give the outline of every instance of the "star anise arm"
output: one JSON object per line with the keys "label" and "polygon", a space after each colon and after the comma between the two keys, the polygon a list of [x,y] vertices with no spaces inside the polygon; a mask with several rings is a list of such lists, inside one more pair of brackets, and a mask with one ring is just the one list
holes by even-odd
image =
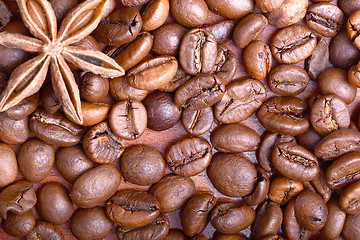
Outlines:
{"label": "star anise arm", "polygon": [[4,111],[17,104],[25,98],[34,94],[38,92],[44,81],[47,73],[50,62],[50,58],[46,54],[42,54],[24,63],[15,69],[11,75],[6,87],[0,95],[0,112]]}
{"label": "star anise arm", "polygon": [[62,56],[53,56],[51,63],[52,85],[55,92],[60,100],[62,104],[63,109],[66,115],[74,122],[78,124],[82,124],[83,122],[81,107],[80,93],[74,77],[71,70]]}
{"label": "star anise arm", "polygon": [[44,47],[44,42],[41,41],[35,38],[30,37],[19,34],[13,33],[4,32],[0,32],[0,45],[10,48],[16,48],[24,50],[28,52],[32,52],[39,53],[43,51]]}
{"label": "star anise arm", "polygon": [[117,64],[115,60],[109,57],[103,53],[99,51],[73,46],[67,46],[62,53],[65,59],[66,59],[85,71],[88,71],[106,78],[111,78],[123,76],[125,72],[123,68]]}

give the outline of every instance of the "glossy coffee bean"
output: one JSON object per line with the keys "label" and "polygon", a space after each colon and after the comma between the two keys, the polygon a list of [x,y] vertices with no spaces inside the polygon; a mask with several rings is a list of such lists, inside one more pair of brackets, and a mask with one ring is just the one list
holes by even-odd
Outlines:
{"label": "glossy coffee bean", "polygon": [[314,152],[315,147],[317,144],[322,138],[313,128],[314,127],[309,127],[309,129],[305,132],[304,133],[297,136],[296,137],[298,144],[304,147],[308,150],[312,152]]}
{"label": "glossy coffee bean", "polygon": [[50,223],[46,222],[37,222],[31,233],[26,236],[26,240],[50,240],[54,239],[59,240],[65,240],[65,237],[61,230],[57,227]]}
{"label": "glossy coffee bean", "polygon": [[348,79],[351,84],[356,87],[359,87],[360,85],[360,77],[359,72],[358,70],[360,65],[359,64],[359,63],[351,67],[349,71],[348,72]]}
{"label": "glossy coffee bean", "polygon": [[360,181],[358,181],[353,183],[344,190],[341,194],[339,200],[339,205],[342,210],[348,214],[355,214],[360,213],[359,198],[360,200]]}
{"label": "glossy coffee bean", "polygon": [[166,165],[164,158],[161,152],[155,148],[151,146],[145,145],[134,145],[126,148],[124,152],[120,158],[119,163],[120,169],[125,180],[132,183],[145,186],[150,185],[157,182],[165,175]]}
{"label": "glossy coffee bean", "polygon": [[335,239],[339,237],[343,228],[345,222],[346,214],[346,213],[341,210],[339,206],[338,200],[337,198],[333,198],[327,203],[328,211],[328,217],[325,225],[321,232],[327,239]]}
{"label": "glossy coffee bean", "polygon": [[167,164],[174,173],[182,176],[189,177],[194,176],[200,173],[206,169],[209,165],[212,157],[212,150],[210,144],[204,139],[196,137],[190,138],[185,138],[181,140],[170,146],[166,154],[166,160]]}
{"label": "glossy coffee bean", "polygon": [[338,3],[338,5],[344,13],[348,16],[349,16],[354,12],[359,9],[360,9],[360,1],[358,0],[351,1],[345,0],[339,0]]}
{"label": "glossy coffee bean", "polygon": [[186,27],[199,27],[204,24],[208,17],[209,11],[208,7],[204,0],[170,0],[170,10],[171,14],[175,19],[177,22]]}
{"label": "glossy coffee bean", "polygon": [[360,220],[360,214],[357,214],[353,215],[347,215],[344,225],[342,233],[343,238],[346,240],[356,239],[360,237],[360,230],[358,227]]}
{"label": "glossy coffee bean", "polygon": [[152,47],[152,51],[159,55],[167,55],[178,56],[179,52],[180,44],[183,37],[187,32],[188,30],[183,26],[177,23],[169,23],[162,25],[160,28],[156,29],[153,33],[154,38],[154,42]]}
{"label": "glossy coffee bean", "polygon": [[0,177],[1,175],[0,183],[0,187],[4,187],[14,182],[16,178],[17,174],[18,168],[17,158],[13,149],[9,145],[4,143],[0,143],[0,154],[2,161],[1,160],[0,171]]}
{"label": "glossy coffee bean", "polygon": [[256,167],[257,171],[257,182],[255,187],[252,193],[244,197],[243,196],[243,200],[247,205],[251,206],[255,206],[259,204],[264,201],[269,191],[270,181],[268,176],[265,170],[259,166]]}
{"label": "glossy coffee bean", "polygon": [[236,0],[226,0],[222,2],[221,2],[214,0],[205,0],[208,5],[211,11],[230,19],[240,19],[250,13],[254,10],[254,5],[255,5],[253,0],[246,0],[242,1]]}
{"label": "glossy coffee bean", "polygon": [[167,84],[159,89],[160,91],[167,92],[174,92],[179,87],[189,80],[192,76],[186,73],[180,66],[177,71],[176,74],[172,80]]}
{"label": "glossy coffee bean", "polygon": [[297,23],[302,20],[305,16],[309,5],[309,1],[307,0],[283,0],[281,7],[273,11],[269,11],[268,15],[267,16],[268,19],[270,24],[278,28],[283,28],[294,24]]}
{"label": "glossy coffee bean", "polygon": [[0,141],[1,141],[8,144],[20,144],[26,142],[30,136],[31,132],[29,126],[29,117],[22,118],[18,120],[9,117],[4,113],[0,113]]}
{"label": "glossy coffee bean", "polygon": [[27,117],[33,112],[37,109],[39,103],[40,97],[39,93],[36,93],[22,100],[21,102],[5,111],[4,113],[9,117],[15,120],[20,120]]}
{"label": "glossy coffee bean", "polygon": [[294,25],[289,27],[282,29],[275,33],[270,43],[270,47],[273,55],[276,60],[281,63],[292,64],[297,63],[305,59],[310,56],[316,47],[317,41],[315,33],[306,27],[301,25]]}
{"label": "glossy coffee bean", "polygon": [[211,211],[216,203],[216,199],[213,194],[207,193],[200,193],[202,194],[197,194],[192,197],[186,204],[180,216],[182,229],[187,236],[191,237],[201,233],[206,227],[208,223],[208,217]]}
{"label": "glossy coffee bean", "polygon": [[318,78],[319,74],[325,70],[329,61],[329,46],[327,42],[324,38],[319,38],[317,45],[315,49],[310,57],[306,59],[304,69],[308,72],[310,79],[315,80],[319,79]]}
{"label": "glossy coffee bean", "polygon": [[133,228],[137,227],[141,227],[150,223],[158,217],[160,213],[160,205],[157,199],[147,192],[143,192],[134,190],[120,190],[115,193],[108,201],[106,205],[106,212],[111,221],[123,227]]}
{"label": "glossy coffee bean", "polygon": [[121,3],[126,6],[131,7],[142,5],[150,1],[151,0],[121,0]]}
{"label": "glossy coffee bean", "polygon": [[181,208],[196,192],[195,185],[193,181],[189,178],[172,174],[167,174],[169,175],[164,176],[160,181],[151,186],[149,192],[155,197],[159,200],[162,212],[171,212]]}
{"label": "glossy coffee bean", "polygon": [[143,23],[142,29],[146,31],[151,31],[156,29],[163,25],[167,18],[169,13],[170,7],[169,0],[152,0],[146,5],[142,11],[142,15]]}
{"label": "glossy coffee bean", "polygon": [[303,190],[304,188],[302,183],[303,182],[290,179],[283,176],[279,176],[275,178],[271,181],[268,197],[269,195],[270,200],[280,205],[283,205],[287,203],[293,198],[300,194]]}
{"label": "glossy coffee bean", "polygon": [[147,117],[148,121],[146,126],[152,130],[161,131],[171,128],[180,120],[181,116],[181,109],[176,106],[174,102],[174,96],[170,93],[158,91],[154,91],[147,96],[143,101],[143,103],[146,109]]}
{"label": "glossy coffee bean", "polygon": [[212,107],[207,107],[205,108],[200,110],[194,111],[186,109],[185,108],[182,112],[181,121],[184,128],[189,134],[197,136],[201,135],[208,131],[211,127],[214,120],[214,116]]}
{"label": "glossy coffee bean", "polygon": [[16,237],[24,237],[31,232],[34,227],[36,223],[35,216],[33,210],[30,210],[22,214],[17,214],[10,212],[8,213],[7,218],[2,221],[1,226],[6,233],[11,236]]}
{"label": "glossy coffee bean", "polygon": [[256,185],[257,179],[257,172],[255,167],[248,158],[244,156],[235,154],[225,153],[218,153],[213,156],[211,163],[207,169],[207,174],[211,182],[216,189],[221,193],[227,196],[234,197],[242,197],[252,193]]}
{"label": "glossy coffee bean", "polygon": [[92,126],[97,124],[107,119],[111,106],[109,104],[105,103],[91,103],[82,101],[81,104],[81,109],[83,117],[83,121],[82,126]]}
{"label": "glossy coffee bean", "polygon": [[121,180],[121,176],[119,172],[115,166],[111,164],[104,164],[89,170],[76,179],[71,190],[70,195],[73,203],[80,207],[85,208],[91,208],[96,206],[110,198],[114,194],[118,188]]}
{"label": "glossy coffee bean", "polygon": [[332,194],[332,190],[330,188],[327,184],[324,171],[322,170],[321,169],[319,173],[312,181],[308,182],[303,182],[304,187],[318,194],[324,201],[326,203],[328,202]]}
{"label": "glossy coffee bean", "polygon": [[358,10],[351,14],[347,21],[346,27],[348,35],[353,44],[358,48],[360,47],[360,39],[358,38],[358,34],[359,30],[358,27],[360,19],[360,11]]}
{"label": "glossy coffee bean", "polygon": [[234,20],[224,20],[209,26],[205,27],[205,29],[212,33],[218,43],[223,43],[229,40],[231,36],[236,25],[236,21]]}
{"label": "glossy coffee bean", "polygon": [[111,97],[117,101],[122,100],[132,100],[141,101],[146,97],[149,92],[149,90],[144,90],[135,88],[130,85],[127,80],[126,77],[122,76],[124,77],[115,78],[110,80],[110,90],[109,92]]}
{"label": "glossy coffee bean", "polygon": [[217,56],[215,61],[215,65],[211,72],[211,73],[215,73],[221,80],[224,84],[228,84],[233,78],[235,74],[237,67],[237,59],[234,53],[230,50],[224,45],[220,44],[218,44],[217,49]]}
{"label": "glossy coffee bean", "polygon": [[276,203],[269,201],[265,201],[260,207],[257,211],[257,214],[256,219],[253,226],[253,232],[255,239],[260,239],[268,235],[276,235],[279,230],[281,226],[283,219],[283,214],[281,208]]}
{"label": "glossy coffee bean", "polygon": [[77,239],[82,240],[89,239],[100,240],[106,237],[111,231],[114,225],[107,216],[103,207],[98,206],[93,208],[87,209],[80,209],[82,208],[77,209],[74,215],[71,220],[70,227],[71,232]]}
{"label": "glossy coffee bean", "polygon": [[256,5],[260,10],[261,12],[266,13],[271,12],[280,8],[284,2],[284,0],[255,0]]}
{"label": "glossy coffee bean", "polygon": [[182,230],[174,228],[171,228],[168,233],[164,240],[186,240],[188,239],[185,234],[184,234]]}
{"label": "glossy coffee bean", "polygon": [[98,75],[92,74],[93,73],[88,73],[86,74],[85,74],[82,81],[82,85],[80,89],[80,93],[82,98],[89,102],[98,102],[104,98],[105,98],[108,93],[109,89],[109,80]]}

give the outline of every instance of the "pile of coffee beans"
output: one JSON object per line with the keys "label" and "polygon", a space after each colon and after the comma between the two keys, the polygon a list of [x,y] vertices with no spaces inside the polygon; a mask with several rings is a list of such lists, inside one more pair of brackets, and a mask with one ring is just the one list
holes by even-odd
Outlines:
{"label": "pile of coffee beans", "polygon": [[[81,126],[69,120],[62,110],[62,105],[51,84],[50,73],[40,91],[0,114],[0,239],[55,240],[71,239],[90,240],[112,239],[129,240],[207,240],[305,240],[309,239],[360,240],[360,121],[357,106],[360,100],[356,97],[360,80],[360,0],[109,0],[113,5],[94,32],[74,45],[101,51],[114,59],[127,72],[121,77],[109,79],[81,70],[69,63],[79,87],[84,122]],[[4,89],[11,74],[15,68],[34,56],[26,51],[0,46],[0,93]],[[0,0],[0,30],[32,36],[22,21],[17,4],[12,0]],[[78,0],[50,0],[59,24],[69,11],[84,1]],[[30,10],[41,7],[44,0],[26,0]],[[45,21],[41,26],[47,28]]]}

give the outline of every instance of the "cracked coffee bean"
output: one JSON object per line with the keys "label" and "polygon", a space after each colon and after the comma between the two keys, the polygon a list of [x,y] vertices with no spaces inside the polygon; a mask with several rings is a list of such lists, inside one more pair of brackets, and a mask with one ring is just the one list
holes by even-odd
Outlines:
{"label": "cracked coffee bean", "polygon": [[64,235],[59,228],[50,223],[44,222],[37,222],[31,233],[28,234],[25,239],[28,240],[50,240],[54,239],[59,240],[65,240],[65,236]]}

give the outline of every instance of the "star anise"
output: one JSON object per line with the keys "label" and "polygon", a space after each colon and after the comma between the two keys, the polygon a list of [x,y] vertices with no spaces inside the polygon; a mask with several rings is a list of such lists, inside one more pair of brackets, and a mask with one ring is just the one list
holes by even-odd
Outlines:
{"label": "star anise", "polygon": [[52,85],[62,104],[65,114],[73,121],[79,124],[83,123],[79,90],[72,72],[65,60],[71,62],[82,70],[91,72],[102,76],[108,78],[118,77],[124,75],[124,70],[113,59],[102,53],[91,49],[87,49],[71,45],[88,35],[96,28],[104,14],[109,7],[110,0],[88,0],[80,4],[70,12],[66,16],[61,24],[59,32],[57,32],[57,22],[54,11],[50,3],[46,0],[16,0],[24,23],[30,31],[36,38],[5,32],[0,32],[0,44],[6,47],[22,49],[29,52],[39,53],[39,55],[16,68],[12,73],[5,89],[0,95],[0,113],[17,104],[25,98],[39,91],[46,77],[50,64],[51,68]]}

